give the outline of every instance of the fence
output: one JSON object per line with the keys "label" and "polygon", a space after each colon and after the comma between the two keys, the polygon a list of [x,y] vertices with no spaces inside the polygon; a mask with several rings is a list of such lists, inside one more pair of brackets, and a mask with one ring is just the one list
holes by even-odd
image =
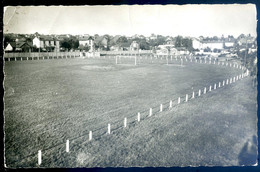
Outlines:
{"label": "fence", "polygon": [[[97,139],[101,137],[101,136],[94,134],[99,130],[105,130],[102,135],[107,134],[109,135],[112,134],[118,130],[123,128],[127,128],[128,125],[135,123],[141,123],[141,121],[156,115],[158,115],[164,111],[170,110],[177,106],[178,106],[183,103],[187,103],[192,100],[195,101],[195,98],[199,98],[200,96],[200,89],[197,93],[193,92],[184,96],[179,97],[163,103],[161,104],[157,107],[151,107],[151,108],[144,111],[140,111],[130,116],[127,116],[118,121],[116,121],[113,123],[109,123],[105,126],[96,130],[93,130],[88,132],[87,131],[85,135],[82,136],[88,136],[88,141],[90,141],[96,138]],[[224,87],[224,84],[222,87],[220,84],[217,88],[217,82],[204,88],[206,91],[208,87],[209,92],[204,91],[204,95],[209,93],[212,91],[216,90],[216,89]],[[230,82],[230,84],[242,79],[247,76],[248,76],[248,73],[243,73],[238,75],[231,78],[232,82]],[[41,165],[42,161],[43,150],[39,150],[38,153],[38,165]],[[67,152],[71,151],[69,149],[69,140],[67,139],[65,143],[65,151]],[[64,145],[64,143],[60,143],[60,144],[55,146]],[[214,84],[214,90],[211,89]],[[70,140],[74,140],[78,138],[73,138]],[[224,78],[223,82],[223,84],[225,80]]]}
{"label": "fence", "polygon": [[[67,139],[65,143],[65,149],[66,152],[69,152],[70,145],[70,140],[75,140],[79,138],[88,136],[88,141],[99,138],[105,134],[112,134],[116,131],[122,128],[127,128],[128,125],[134,123],[139,123],[147,118],[157,115],[164,111],[169,110],[183,103],[187,103],[193,100],[193,101],[197,98],[202,97],[211,92],[219,88],[230,85],[235,82],[242,79],[247,76],[249,76],[249,71],[244,72],[245,67],[237,64],[232,64],[227,62],[225,63],[219,63],[221,62],[216,63],[216,59],[201,59],[199,60],[195,57],[187,57],[175,56],[176,60],[179,59],[181,60],[181,64],[188,62],[198,63],[222,66],[232,68],[236,68],[242,70],[242,73],[236,76],[229,78],[223,80],[223,85],[221,84],[222,80],[215,83],[209,86],[203,87],[196,92],[192,92],[184,95],[185,96],[175,96],[175,98],[163,103],[162,103],[155,107],[151,107],[145,110],[137,112],[136,114],[128,115],[121,119],[112,123],[106,124],[108,125],[97,129],[89,131],[83,131],[81,135],[74,138]],[[57,143],[57,144],[49,148],[38,150],[38,165],[41,165],[44,159],[42,157],[44,154],[44,152],[62,145],[64,145],[64,143]],[[151,59],[156,59],[162,61],[166,64],[166,59],[168,59],[168,56],[161,56],[161,58],[158,56],[155,57],[151,56]],[[61,56],[69,56],[69,55],[73,56],[73,54],[66,54],[66,52],[58,54]],[[24,159],[37,155],[34,153],[22,158]],[[70,52],[76,55],[81,55],[74,52]],[[203,90],[203,95],[201,94],[201,90]],[[27,57],[23,54],[24,56],[19,57]],[[171,57],[171,61],[175,61],[172,59]],[[54,55],[54,53],[51,54]],[[141,59],[141,57],[138,58]],[[129,57],[132,58],[134,57]]]}
{"label": "fence", "polygon": [[75,58],[80,56],[80,52],[33,52],[29,53],[21,52],[17,52],[13,53],[14,52],[10,53],[4,53],[4,56],[5,60],[11,61],[11,59],[15,61],[18,60],[31,60],[38,59],[36,60],[42,59],[46,59],[69,58]]}
{"label": "fence", "polygon": [[100,51],[100,55],[128,55],[143,54],[141,55],[151,54],[153,53],[152,50],[143,50],[141,51]]}

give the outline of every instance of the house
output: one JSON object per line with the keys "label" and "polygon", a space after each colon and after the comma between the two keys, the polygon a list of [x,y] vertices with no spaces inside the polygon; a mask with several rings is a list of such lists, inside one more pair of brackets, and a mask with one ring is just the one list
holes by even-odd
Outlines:
{"label": "house", "polygon": [[16,46],[15,51],[30,52],[31,52],[33,47],[32,43],[28,42],[16,42]]}
{"label": "house", "polygon": [[89,47],[89,52],[93,52],[95,50],[95,46],[94,37],[86,35],[82,36],[80,36],[79,39],[79,48],[80,46],[87,47],[85,46]]}
{"label": "house", "polygon": [[230,47],[234,47],[235,43],[234,41],[225,41],[224,44],[225,47],[230,48]]}
{"label": "house", "polygon": [[175,48],[177,49],[177,53],[175,54],[180,55],[187,55],[191,53],[184,47],[177,47],[179,48]]}
{"label": "house", "polygon": [[130,51],[134,51],[139,50],[140,46],[139,45],[136,41],[133,41],[130,46]]}
{"label": "house", "polygon": [[130,45],[130,42],[124,42],[123,44],[122,42],[120,46],[123,51],[129,51],[131,43]]}
{"label": "house", "polygon": [[168,37],[165,42],[165,44],[170,45],[174,45],[175,43],[175,41],[170,37]]}
{"label": "house", "polygon": [[94,43],[94,44],[98,46],[98,50],[100,51],[105,50],[108,48],[108,37],[106,36],[99,36],[95,38]]}
{"label": "house", "polygon": [[157,39],[157,35],[153,34],[150,34],[152,35],[148,38],[151,40],[156,40]]}
{"label": "house", "polygon": [[241,35],[237,38],[239,46],[240,45],[241,47],[241,45],[252,44],[255,42],[255,38],[250,35],[246,36],[242,34],[243,35]]}
{"label": "house", "polygon": [[115,46],[111,46],[110,49],[112,51],[122,51],[123,49],[118,45],[113,45]]}
{"label": "house", "polygon": [[15,44],[15,42],[12,42],[8,43],[4,50],[8,52],[8,51],[11,52],[9,51],[14,51],[15,49],[16,42]]}
{"label": "house", "polygon": [[198,49],[199,50],[203,48],[201,47],[203,47],[201,42],[200,39],[194,38],[192,38],[192,46],[194,49]]}
{"label": "house", "polygon": [[89,48],[89,52],[93,52],[95,48],[94,47],[94,37],[90,36],[82,36],[80,37],[79,38],[79,46],[85,46],[83,47],[88,46]]}
{"label": "house", "polygon": [[222,38],[215,37],[211,38],[197,39],[199,38],[192,38],[192,45],[194,49],[202,50],[203,49],[211,49],[213,51],[215,49],[221,50],[225,48],[230,48],[234,47],[235,43],[235,39],[234,38],[229,36],[230,37],[224,38],[222,35]]}
{"label": "house", "polygon": [[33,40],[33,46],[36,46],[36,48],[40,48],[41,46],[40,47],[41,43],[40,45],[41,42],[39,37],[35,37]]}
{"label": "house", "polygon": [[203,41],[202,43],[202,47],[203,49],[210,48],[211,50],[218,49],[223,49],[224,48],[224,44],[223,41]]}
{"label": "house", "polygon": [[33,46],[31,42],[19,41],[17,38],[16,42],[12,42],[8,43],[6,47],[5,46],[5,51],[8,52],[14,51],[25,52],[31,52],[33,48]]}
{"label": "house", "polygon": [[160,45],[157,47],[156,54],[161,55],[170,55],[168,54],[173,55],[178,54],[178,52],[174,45]]}
{"label": "house", "polygon": [[55,51],[59,52],[60,48],[60,41],[58,39],[51,36],[40,35],[36,35],[33,39],[32,41],[32,45],[36,47],[37,48],[41,48],[42,50],[49,51]]}
{"label": "house", "polygon": [[223,38],[224,42],[224,47],[226,48],[230,48],[234,47],[236,41],[234,37],[232,36],[228,36],[227,38]]}

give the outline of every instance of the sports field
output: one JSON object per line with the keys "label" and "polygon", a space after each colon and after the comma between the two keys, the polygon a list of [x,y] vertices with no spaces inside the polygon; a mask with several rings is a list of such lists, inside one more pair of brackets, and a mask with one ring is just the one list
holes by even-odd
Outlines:
{"label": "sports field", "polygon": [[[197,63],[185,61],[180,66],[180,60],[171,60],[167,66],[165,61],[159,59],[155,60],[143,59],[134,64],[134,59],[119,59],[117,66],[114,59],[77,59],[70,59],[6,62],[4,67],[5,77],[4,85],[5,91],[4,101],[5,105],[4,115],[5,119],[5,155],[7,167],[127,167],[132,166],[136,167],[153,166],[157,167],[166,166],[217,166],[252,165],[256,163],[257,153],[257,113],[256,88],[252,87],[250,76],[214,90],[213,85],[243,73],[241,69],[219,65]],[[38,165],[37,152],[42,149],[42,164]],[[190,99],[194,90],[196,97],[184,103],[186,93]],[[66,153],[65,148],[66,139],[70,141],[70,151]],[[212,91],[203,95],[203,89],[212,85]],[[107,134],[107,125],[111,123],[111,134]],[[93,139],[89,142],[89,131],[93,131]],[[140,122],[137,121],[137,112],[140,112],[141,118]],[[173,100],[173,107],[169,109],[169,100]],[[153,115],[149,117],[149,108],[153,108]],[[123,127],[125,116],[127,120],[127,127]],[[202,95],[198,97],[198,89],[202,89]],[[181,96],[181,103],[177,104],[177,98]],[[160,104],[163,104],[163,111],[159,112]]]}

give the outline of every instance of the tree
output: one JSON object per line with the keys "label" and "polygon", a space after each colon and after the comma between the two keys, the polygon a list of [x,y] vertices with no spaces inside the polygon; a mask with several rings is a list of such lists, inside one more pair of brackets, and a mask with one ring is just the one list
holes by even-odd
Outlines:
{"label": "tree", "polygon": [[69,40],[70,39],[66,38],[62,40],[61,43],[61,48],[63,48],[69,50],[71,49],[71,44],[70,46]]}
{"label": "tree", "polygon": [[182,47],[183,46],[182,43],[182,36],[177,36],[175,44],[175,47]]}
{"label": "tree", "polygon": [[143,39],[143,40],[140,41],[139,46],[140,44],[140,49],[145,50],[149,50],[150,48],[150,46],[148,42],[145,42],[147,41]]}
{"label": "tree", "polygon": [[64,38],[61,42],[61,47],[67,49],[67,50],[76,49],[79,47],[79,41],[75,36],[71,36],[71,38]]}
{"label": "tree", "polygon": [[15,40],[15,38],[11,35],[9,35],[5,34],[4,37],[4,46],[5,48],[8,44],[8,43],[16,41]]}
{"label": "tree", "polygon": [[121,38],[120,36],[116,42],[118,44],[126,43],[128,41],[126,37],[125,36],[121,36]]}
{"label": "tree", "polygon": [[109,51],[110,49],[111,44],[111,40],[112,40],[110,35],[107,34],[103,36],[105,37],[103,38],[107,39],[107,43],[106,50]]}

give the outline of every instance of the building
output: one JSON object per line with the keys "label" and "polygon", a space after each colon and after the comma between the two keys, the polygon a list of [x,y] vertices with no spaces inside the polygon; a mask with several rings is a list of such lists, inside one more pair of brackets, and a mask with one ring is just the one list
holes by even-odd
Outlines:
{"label": "building", "polygon": [[198,49],[198,50],[202,49],[203,45],[202,47],[202,42],[198,39],[196,38],[192,38],[192,45],[194,49]]}
{"label": "building", "polygon": [[170,37],[168,37],[165,42],[165,44],[170,45],[174,45],[175,43],[175,41]]}
{"label": "building", "polygon": [[224,42],[220,40],[216,41],[214,40],[212,41],[203,41],[202,44],[202,49],[205,49],[210,48],[211,50],[218,49],[223,49],[224,47]]}
{"label": "building", "polygon": [[11,42],[9,43],[8,43],[4,50],[6,51],[4,52],[8,52],[16,50],[15,49],[16,42],[15,44],[15,42]]}
{"label": "building", "polygon": [[32,52],[33,46],[31,42],[20,41],[16,40],[16,42],[12,42],[8,43],[6,47],[5,48],[5,52],[16,52],[14,51],[19,52]]}
{"label": "building", "polygon": [[171,54],[169,55],[174,55],[178,54],[178,50],[176,49],[174,45],[160,45],[157,47],[156,54],[161,55],[167,55]]}
{"label": "building", "polygon": [[94,38],[91,36],[81,36],[83,37],[79,37],[79,46],[83,46],[84,47],[88,46],[89,48],[89,52],[93,52],[94,50]]}
{"label": "building", "polygon": [[31,42],[16,42],[16,44],[15,51],[28,52],[32,52],[33,46]]}
{"label": "building", "polygon": [[130,46],[130,51],[134,51],[139,50],[140,46],[136,41],[133,41]]}
{"label": "building", "polygon": [[211,49],[213,51],[215,49],[221,50],[226,48],[230,48],[234,47],[235,43],[235,39],[232,37],[223,38],[225,37],[220,38],[216,37],[215,37],[211,38],[201,39],[196,38],[192,38],[192,45],[194,49],[202,50],[203,49]]}
{"label": "building", "polygon": [[32,42],[33,46],[35,46],[36,48],[40,48],[44,51],[55,52],[57,51],[58,53],[60,49],[60,41],[57,39],[53,37],[49,36],[42,35],[40,36],[41,35],[37,35],[33,38]]}

